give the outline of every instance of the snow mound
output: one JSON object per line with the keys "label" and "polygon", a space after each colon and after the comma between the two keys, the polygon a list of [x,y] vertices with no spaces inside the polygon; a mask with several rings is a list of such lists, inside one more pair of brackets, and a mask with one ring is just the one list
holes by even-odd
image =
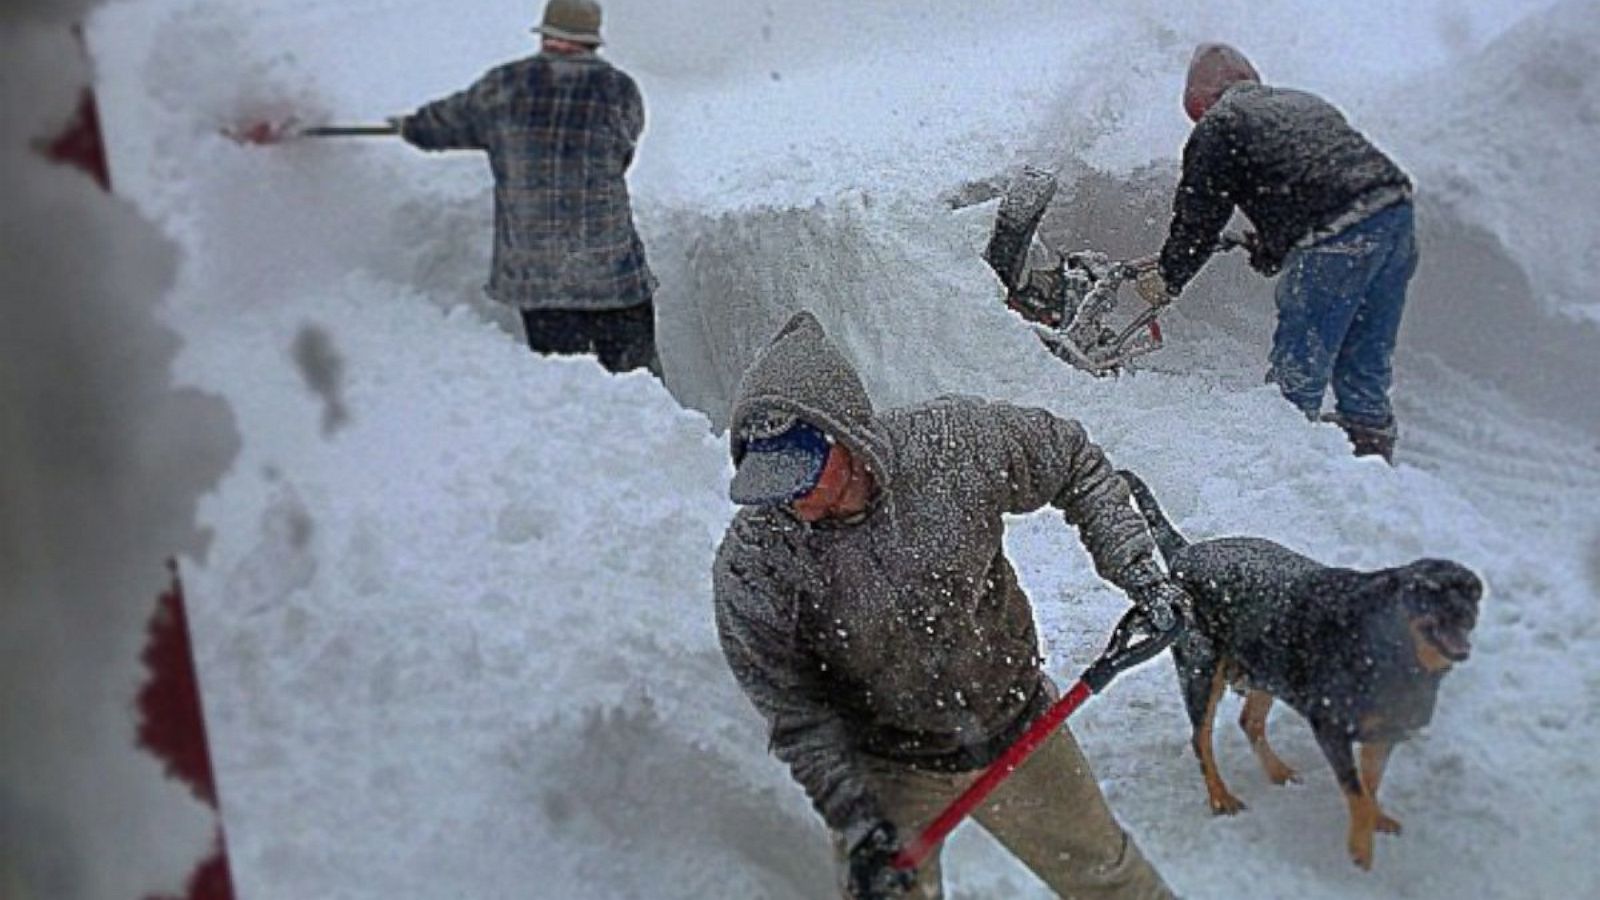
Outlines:
{"label": "snow mound", "polygon": [[1600,165],[1600,5],[1592,0],[1568,0],[1545,12],[1530,17],[1475,56],[1420,78],[1397,93],[1385,118],[1395,122],[1396,146],[1423,174],[1423,187],[1458,209],[1460,218],[1494,235],[1522,267],[1533,291],[1545,308],[1600,324],[1600,229],[1581,212],[1600,208],[1600,185],[1591,175]]}

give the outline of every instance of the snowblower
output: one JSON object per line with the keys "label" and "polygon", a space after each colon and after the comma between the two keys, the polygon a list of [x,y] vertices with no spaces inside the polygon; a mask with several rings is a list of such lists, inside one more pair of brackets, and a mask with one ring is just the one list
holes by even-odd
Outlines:
{"label": "snowblower", "polygon": [[[1040,221],[1058,186],[1053,174],[1028,166],[1004,191],[984,257],[1007,290],[1007,305],[1030,323],[1050,353],[1074,366],[1095,375],[1114,374],[1135,358],[1161,348],[1163,339],[1158,317],[1164,307],[1148,306],[1119,325],[1112,324],[1119,310],[1119,288],[1159,264],[1156,254],[1119,262],[1095,250],[1063,253],[1046,246],[1037,234]],[[1243,238],[1226,234],[1220,243],[1223,250],[1243,245]]]}

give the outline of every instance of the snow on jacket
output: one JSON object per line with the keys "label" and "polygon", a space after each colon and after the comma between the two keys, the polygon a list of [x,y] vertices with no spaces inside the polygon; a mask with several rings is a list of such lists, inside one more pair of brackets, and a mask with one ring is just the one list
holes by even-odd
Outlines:
{"label": "snow on jacket", "polygon": [[719,640],[735,677],[770,724],[772,750],[792,771],[830,827],[841,831],[881,815],[858,765],[862,753],[945,771],[973,770],[991,762],[1047,703],[1031,606],[1002,550],[1003,514],[1028,513],[1053,503],[1078,530],[1100,574],[1126,589],[1160,580],[1146,528],[1130,505],[1124,484],[1079,424],[1042,410],[953,396],[876,415],[860,380],[809,313],[801,313],[752,362],[737,393],[730,432],[737,462],[741,423],[764,410],[785,410],[819,427],[866,460],[880,490],[866,513],[856,522],[806,524],[781,507],[746,508],[734,516],[713,566]]}
{"label": "snow on jacket", "polygon": [[1265,274],[1275,274],[1291,249],[1339,220],[1352,225],[1351,213],[1367,206],[1371,211],[1408,195],[1411,182],[1400,168],[1351,126],[1336,108],[1310,93],[1246,82],[1230,87],[1196,124],[1183,151],[1182,175],[1174,201],[1174,215],[1160,257],[1160,271],[1170,290],[1176,293],[1207,261],[1236,204],[1249,219],[1261,243],[1251,262]]}
{"label": "snow on jacket", "polygon": [[600,310],[631,307],[650,300],[655,283],[634,225],[625,176],[645,121],[639,89],[629,76],[592,53],[561,55],[543,53],[491,70],[468,89],[425,106],[404,120],[402,134],[408,142],[427,150],[476,149],[487,151],[495,183],[493,264],[486,291],[493,299],[524,309]]}

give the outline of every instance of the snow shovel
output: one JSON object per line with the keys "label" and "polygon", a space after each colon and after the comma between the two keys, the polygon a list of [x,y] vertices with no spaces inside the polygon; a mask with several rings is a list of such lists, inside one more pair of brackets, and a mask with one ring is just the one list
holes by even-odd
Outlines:
{"label": "snow shovel", "polygon": [[339,125],[301,126],[294,118],[280,121],[261,120],[222,130],[222,134],[238,143],[262,146],[274,145],[309,137],[385,137],[399,135],[398,129],[391,124],[375,125]]}
{"label": "snow shovel", "polygon": [[1148,661],[1166,649],[1182,632],[1182,625],[1159,634],[1152,629],[1141,609],[1135,608],[1122,617],[1102,655],[1085,670],[1066,694],[1056,701],[959,796],[892,859],[891,866],[903,870],[911,870],[920,866],[958,824],[1054,732],[1090,695],[1100,693],[1119,673]]}

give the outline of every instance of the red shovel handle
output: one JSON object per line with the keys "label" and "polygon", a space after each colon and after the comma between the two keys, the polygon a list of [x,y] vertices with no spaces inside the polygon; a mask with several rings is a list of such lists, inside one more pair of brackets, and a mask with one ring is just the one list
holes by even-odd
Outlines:
{"label": "red shovel handle", "polygon": [[1116,627],[1105,651],[1080,677],[1063,697],[1056,701],[961,794],[890,861],[896,869],[907,870],[920,866],[958,824],[991,793],[998,784],[1012,774],[1088,697],[1103,690],[1116,675],[1158,655],[1182,633],[1184,626],[1181,617],[1163,631],[1157,631],[1143,609],[1136,607],[1123,616]]}
{"label": "red shovel handle", "polygon": [[948,834],[1059,727],[1092,693],[1088,685],[1079,679],[1067,694],[1053,704],[970,786],[892,860],[893,867],[905,870],[919,867]]}

